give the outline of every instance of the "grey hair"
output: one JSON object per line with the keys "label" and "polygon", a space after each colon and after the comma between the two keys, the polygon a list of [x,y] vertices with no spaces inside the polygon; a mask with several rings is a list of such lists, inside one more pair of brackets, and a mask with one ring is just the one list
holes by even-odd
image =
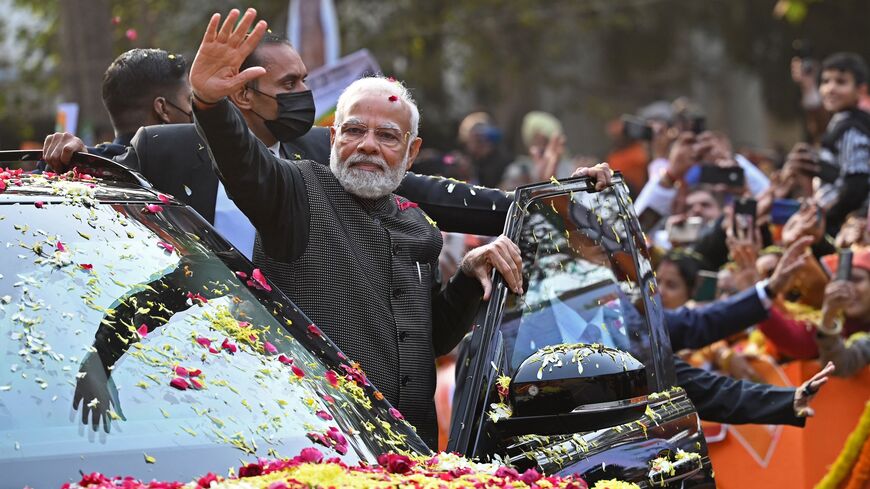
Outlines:
{"label": "grey hair", "polygon": [[412,140],[417,136],[420,116],[418,108],[410,92],[402,83],[383,77],[378,76],[362,78],[351,83],[342,93],[337,102],[334,120],[334,126],[337,130],[343,121],[350,102],[358,96],[364,93],[369,94],[381,94],[389,96],[395,96],[409,108],[411,113],[410,122],[410,131]]}

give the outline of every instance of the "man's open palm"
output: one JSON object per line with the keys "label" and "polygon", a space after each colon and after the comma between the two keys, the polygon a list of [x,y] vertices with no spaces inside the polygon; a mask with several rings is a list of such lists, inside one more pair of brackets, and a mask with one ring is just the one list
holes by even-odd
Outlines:
{"label": "man's open palm", "polygon": [[219,29],[221,15],[216,13],[211,18],[200,46],[190,70],[190,83],[193,91],[200,102],[215,102],[233,93],[250,81],[266,73],[263,67],[251,67],[239,73],[239,68],[247,56],[256,48],[267,28],[266,21],[260,20],[248,36],[248,32],[256,17],[256,10],[248,9],[236,27],[240,12],[236,9],[232,9]]}

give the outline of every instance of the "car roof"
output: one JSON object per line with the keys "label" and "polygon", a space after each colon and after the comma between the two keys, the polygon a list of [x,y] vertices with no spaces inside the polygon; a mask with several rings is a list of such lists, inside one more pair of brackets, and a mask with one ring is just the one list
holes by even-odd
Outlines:
{"label": "car roof", "polygon": [[56,202],[69,199],[71,191],[75,195],[78,186],[84,185],[90,198],[102,203],[129,202],[152,202],[160,200],[159,193],[137,172],[111,160],[85,153],[74,154],[67,173],[57,178],[39,178],[39,176],[56,176],[42,161],[42,151],[0,151],[0,179],[5,186],[0,193],[0,204],[46,202]]}

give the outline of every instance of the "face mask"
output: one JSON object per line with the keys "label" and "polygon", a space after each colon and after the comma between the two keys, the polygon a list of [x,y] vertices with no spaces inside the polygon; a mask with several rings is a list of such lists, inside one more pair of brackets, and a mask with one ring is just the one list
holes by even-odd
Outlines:
{"label": "face mask", "polygon": [[261,94],[276,99],[278,106],[278,114],[275,120],[263,120],[267,128],[280,142],[290,142],[306,134],[311,128],[314,122],[315,108],[313,96],[310,90],[296,92],[280,93],[274,96],[265,93],[253,87],[248,87]]}

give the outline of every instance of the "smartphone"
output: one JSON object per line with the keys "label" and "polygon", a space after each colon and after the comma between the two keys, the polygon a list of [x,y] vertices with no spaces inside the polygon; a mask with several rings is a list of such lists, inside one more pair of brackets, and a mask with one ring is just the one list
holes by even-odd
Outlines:
{"label": "smartphone", "polygon": [[838,252],[838,263],[835,280],[844,280],[849,281],[851,278],[853,251],[850,249],[843,249]]}
{"label": "smartphone", "polygon": [[715,300],[717,291],[718,274],[712,271],[702,270],[698,272],[698,274],[693,299],[697,302],[710,302]]}
{"label": "smartphone", "polygon": [[724,184],[733,187],[742,187],[745,183],[745,176],[742,167],[721,167],[713,165],[702,165],[699,179],[700,183],[713,184]]}
{"label": "smartphone", "polygon": [[625,115],[622,117],[623,129],[623,135],[627,138],[633,140],[644,140],[651,141],[653,137],[653,131],[652,127],[646,124],[643,120],[636,117]]}
{"label": "smartphone", "polygon": [[706,131],[706,120],[704,116],[693,116],[690,123],[691,125],[691,130],[695,135],[700,134]]}
{"label": "smartphone", "polygon": [[740,198],[734,202],[733,227],[735,234],[738,229],[742,229],[750,239],[754,239],[754,230],[757,219],[757,200],[750,198]]}
{"label": "smartphone", "polygon": [[800,208],[800,202],[794,199],[775,199],[772,204],[770,214],[772,223],[778,225],[784,225],[792,215],[794,215]]}
{"label": "smartphone", "polygon": [[656,227],[661,221],[663,216],[654,210],[650,207],[648,207],[638,216],[638,220],[642,230],[647,232]]}
{"label": "smartphone", "polygon": [[667,228],[668,239],[671,243],[682,244],[694,243],[699,237],[703,224],[703,219],[699,217],[691,217],[677,224],[670,224]]}

